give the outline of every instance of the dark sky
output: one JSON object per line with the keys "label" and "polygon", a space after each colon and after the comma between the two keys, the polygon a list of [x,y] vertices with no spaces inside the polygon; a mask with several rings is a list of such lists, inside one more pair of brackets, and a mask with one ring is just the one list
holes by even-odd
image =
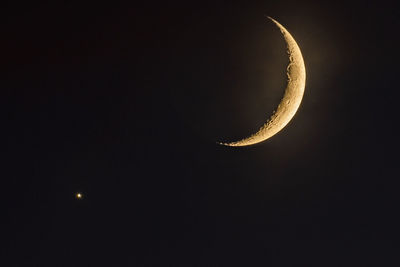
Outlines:
{"label": "dark sky", "polygon": [[[384,1],[344,1],[339,3],[290,1],[200,1],[152,1],[145,4],[83,3],[43,4],[19,1],[1,7],[0,80],[2,162],[0,186],[2,192],[1,239],[5,246],[0,266],[335,266],[397,266],[400,249],[398,225],[399,188],[398,141],[398,83],[399,12],[395,5]],[[263,124],[278,104],[285,88],[287,59],[284,41],[278,29],[264,16],[274,17],[291,32],[302,50],[307,70],[306,90],[301,106],[294,118],[280,133],[263,143],[246,148],[230,148],[217,145],[215,141],[233,141],[251,134]],[[80,200],[74,198],[75,192],[83,192],[84,198]]]}

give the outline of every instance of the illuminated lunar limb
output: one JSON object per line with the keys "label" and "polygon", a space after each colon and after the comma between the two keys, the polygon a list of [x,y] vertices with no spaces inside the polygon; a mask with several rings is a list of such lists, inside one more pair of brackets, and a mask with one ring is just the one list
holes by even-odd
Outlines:
{"label": "illuminated lunar limb", "polygon": [[254,134],[248,137],[238,141],[227,143],[220,143],[218,144],[229,146],[248,146],[262,142],[276,134],[286,126],[294,116],[298,109],[302,100],[305,88],[306,74],[305,66],[301,51],[295,40],[287,30],[278,22],[272,18],[268,17],[280,30],[287,44],[287,51],[289,58],[289,64],[287,68],[288,83],[284,93],[284,95],[276,111],[262,127]]}

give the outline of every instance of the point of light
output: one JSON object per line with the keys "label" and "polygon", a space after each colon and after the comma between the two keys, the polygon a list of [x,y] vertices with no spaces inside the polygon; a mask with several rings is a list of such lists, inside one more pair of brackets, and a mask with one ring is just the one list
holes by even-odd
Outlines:
{"label": "point of light", "polygon": [[78,199],[82,199],[83,197],[84,196],[80,193],[76,193],[75,197]]}

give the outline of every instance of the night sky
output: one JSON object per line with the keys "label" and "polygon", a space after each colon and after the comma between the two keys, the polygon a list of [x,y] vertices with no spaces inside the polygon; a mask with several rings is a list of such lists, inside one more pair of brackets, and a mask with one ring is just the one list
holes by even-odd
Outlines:
{"label": "night sky", "polygon": [[[400,13],[394,3],[382,1],[344,1],[338,2],[266,1],[150,1],[146,3],[83,3],[44,4],[16,1],[1,6],[0,79],[2,162],[0,177],[1,199],[1,266],[330,266],[399,266],[400,245],[398,136],[399,44]],[[302,104],[292,121],[281,132],[264,142],[250,147],[234,148],[217,145],[216,141],[234,141],[254,133],[267,119],[279,103],[286,86],[286,68],[288,61],[284,39],[278,29],[264,16],[271,16],[289,30],[302,50],[307,72],[306,88]],[[82,200],[75,197],[77,192],[84,194]]]}

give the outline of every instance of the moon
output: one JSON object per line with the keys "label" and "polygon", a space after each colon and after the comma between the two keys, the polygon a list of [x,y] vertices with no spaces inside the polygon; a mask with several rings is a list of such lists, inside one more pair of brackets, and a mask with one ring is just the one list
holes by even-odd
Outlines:
{"label": "moon", "polygon": [[290,121],[294,116],[298,109],[302,100],[305,88],[306,74],[305,66],[301,51],[295,40],[289,32],[278,22],[272,18],[268,17],[280,30],[287,44],[287,53],[289,57],[289,63],[287,69],[288,82],[282,99],[276,110],[267,122],[254,134],[248,137],[238,141],[226,143],[219,143],[219,144],[232,147],[253,145],[264,141],[273,136],[283,129]]}

